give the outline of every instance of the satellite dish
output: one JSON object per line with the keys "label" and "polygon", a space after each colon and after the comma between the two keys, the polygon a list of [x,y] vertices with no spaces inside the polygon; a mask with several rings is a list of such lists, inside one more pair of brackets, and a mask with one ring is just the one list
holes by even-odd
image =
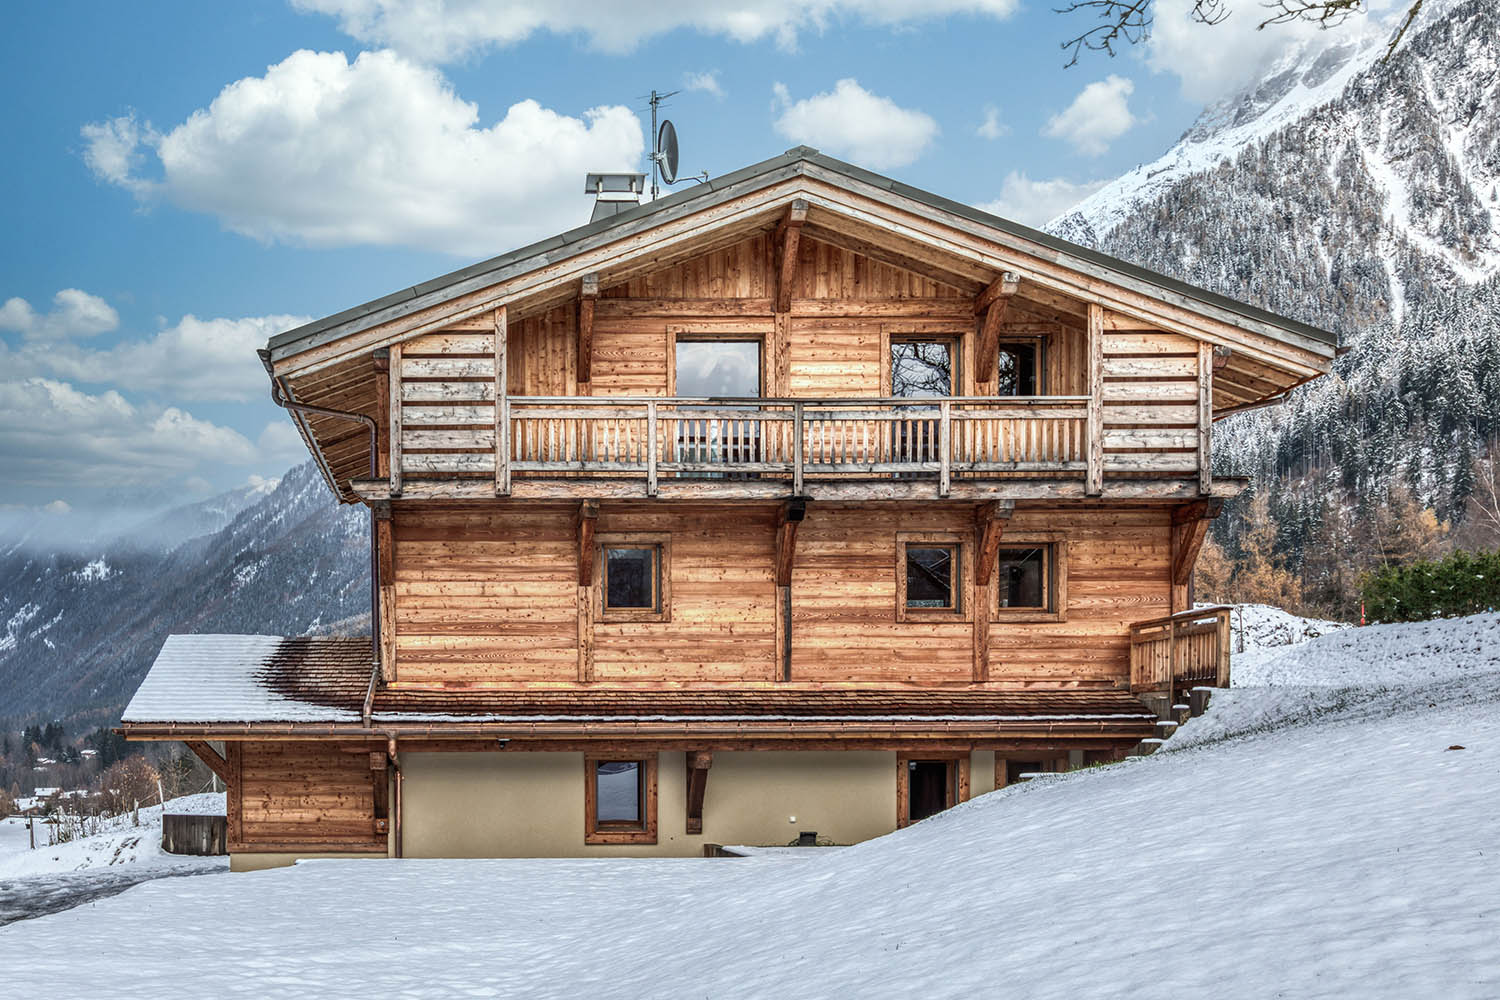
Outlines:
{"label": "satellite dish", "polygon": [[673,123],[669,120],[663,120],[658,133],[656,159],[660,168],[662,179],[668,186],[676,182],[679,162],[679,151],[677,135]]}

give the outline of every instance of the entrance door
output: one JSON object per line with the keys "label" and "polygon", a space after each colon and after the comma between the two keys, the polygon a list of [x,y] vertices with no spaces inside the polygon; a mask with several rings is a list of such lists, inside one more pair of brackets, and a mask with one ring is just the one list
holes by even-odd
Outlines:
{"label": "entrance door", "polygon": [[949,807],[949,792],[951,785],[951,761],[942,760],[930,761],[915,760],[908,762],[908,822],[916,822],[942,811]]}

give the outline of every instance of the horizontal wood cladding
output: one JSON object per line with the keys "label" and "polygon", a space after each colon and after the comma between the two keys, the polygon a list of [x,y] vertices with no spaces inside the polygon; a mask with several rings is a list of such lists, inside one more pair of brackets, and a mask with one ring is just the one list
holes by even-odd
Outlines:
{"label": "horizontal wood cladding", "polygon": [[385,771],[372,772],[368,753],[343,753],[336,745],[312,742],[244,742],[235,746],[237,783],[231,794],[231,812],[237,803],[240,816],[230,818],[231,851],[273,850],[285,844],[330,851],[385,851],[385,838],[374,833],[376,782],[385,780]]}

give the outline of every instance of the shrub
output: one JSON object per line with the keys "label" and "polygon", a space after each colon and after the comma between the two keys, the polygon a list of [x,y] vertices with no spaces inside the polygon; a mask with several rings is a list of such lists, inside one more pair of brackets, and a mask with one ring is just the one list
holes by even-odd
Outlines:
{"label": "shrub", "polygon": [[1441,560],[1416,562],[1402,566],[1387,566],[1370,574],[1364,581],[1363,594],[1366,615],[1370,620],[1379,622],[1416,621],[1473,614],[1500,608],[1500,551],[1490,552],[1455,551]]}

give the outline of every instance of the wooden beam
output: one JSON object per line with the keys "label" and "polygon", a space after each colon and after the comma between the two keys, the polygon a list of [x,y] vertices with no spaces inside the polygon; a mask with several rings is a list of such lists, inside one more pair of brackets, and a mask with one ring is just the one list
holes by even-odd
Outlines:
{"label": "wooden beam", "polygon": [[228,761],[206,742],[200,741],[184,741],[187,748],[197,756],[226,786],[230,784],[231,769]]}
{"label": "wooden beam", "polygon": [[959,290],[967,294],[976,294],[983,290],[984,284],[970,276],[895,250],[890,246],[863,239],[835,229],[809,223],[804,228],[804,236],[886,265],[909,271]]}
{"label": "wooden beam", "polygon": [[495,492],[498,497],[508,495],[511,487],[510,464],[510,427],[508,385],[508,307],[503,304],[495,309],[493,316],[494,343],[495,423],[496,458],[495,469]]}
{"label": "wooden beam", "polygon": [[380,671],[382,679],[388,683],[397,679],[397,627],[395,573],[395,537],[389,502],[376,502],[371,505],[376,518],[377,579],[373,584],[378,587],[380,623]]}
{"label": "wooden beam", "polygon": [[776,270],[777,282],[776,308],[778,312],[787,312],[790,308],[794,280],[797,266],[801,229],[806,219],[809,205],[805,199],[797,198],[789,204],[782,222],[778,225],[776,234],[780,260]]}
{"label": "wooden beam", "polygon": [[997,559],[998,549],[1006,524],[1014,513],[1015,501],[998,500],[986,502],[978,506],[975,513],[976,528],[981,532],[976,562],[976,585],[988,587]]}
{"label": "wooden beam", "polygon": [[1196,562],[1211,521],[1222,512],[1224,500],[1216,498],[1209,499],[1182,505],[1173,511],[1170,541],[1170,611],[1174,614],[1188,609],[1188,589]]}
{"label": "wooden beam", "polygon": [[374,352],[376,420],[377,426],[377,476],[388,479],[390,472],[390,454],[388,449],[379,447],[379,434],[390,434],[389,408],[390,402],[389,368],[390,354],[389,349],[382,349]]}
{"label": "wooden beam", "polygon": [[599,500],[589,499],[581,502],[577,516],[578,570],[577,584],[581,587],[591,586],[594,574],[595,550],[594,542],[595,526],[599,512]]}
{"label": "wooden beam", "polygon": [[775,568],[777,586],[790,586],[795,553],[796,534],[798,526],[805,517],[806,509],[806,501],[799,498],[788,501],[781,506],[776,529],[776,563]]}
{"label": "wooden beam", "polygon": [[708,772],[712,763],[712,753],[706,751],[686,752],[687,784],[686,807],[686,834],[701,834],[703,827],[702,817]]}
{"label": "wooden beam", "polygon": [[1103,309],[1098,303],[1090,303],[1088,311],[1088,329],[1087,338],[1088,360],[1087,367],[1089,398],[1086,426],[1087,467],[1085,493],[1091,496],[1101,495],[1103,490]]}
{"label": "wooden beam", "polygon": [[595,305],[599,292],[599,278],[597,273],[591,273],[583,276],[580,283],[577,317],[577,382],[582,383],[591,383],[591,367]]}
{"label": "wooden beam", "polygon": [[400,497],[403,486],[401,448],[402,413],[401,372],[401,344],[394,344],[389,348],[388,409],[388,448],[389,464],[388,475],[391,497]]}
{"label": "wooden beam", "polygon": [[1019,276],[1006,271],[976,299],[976,314],[981,316],[980,329],[975,354],[974,377],[976,381],[987,382],[993,381],[991,374],[997,364],[999,336],[1011,300],[1016,293],[1020,281]]}
{"label": "wooden beam", "polygon": [[1200,343],[1198,351],[1198,402],[1197,461],[1199,468],[1200,492],[1207,497],[1212,492],[1212,473],[1211,442],[1213,415],[1213,380],[1214,348],[1206,343]]}

